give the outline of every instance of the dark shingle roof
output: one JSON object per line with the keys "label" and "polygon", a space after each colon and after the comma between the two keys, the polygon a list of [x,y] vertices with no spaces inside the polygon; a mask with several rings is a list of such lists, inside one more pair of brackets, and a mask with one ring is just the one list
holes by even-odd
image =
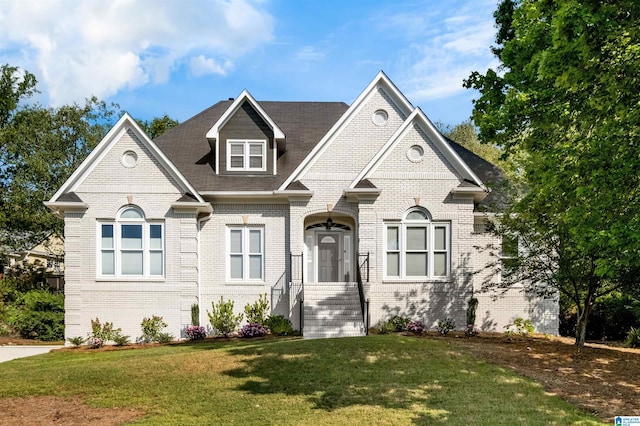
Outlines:
{"label": "dark shingle roof", "polygon": [[[215,174],[213,167],[214,153],[205,135],[231,105],[233,100],[219,102],[157,138],[155,142],[193,186],[198,191],[268,191],[278,189],[349,107],[343,102],[283,102],[263,101],[258,103],[285,134],[287,150],[277,160],[278,175],[264,175],[244,176]],[[501,183],[504,179],[500,169],[452,140],[445,138],[455,151],[482,181],[490,186]],[[500,196],[494,190],[481,204],[487,205],[496,204]],[[307,189],[303,184],[294,182],[287,189],[291,190]],[[375,187],[368,181],[358,182],[358,188]]]}
{"label": "dark shingle roof", "polygon": [[69,192],[64,194],[63,194],[55,201],[62,202],[75,202],[82,203],[82,201],[78,195],[74,192]]}
{"label": "dark shingle roof", "polygon": [[211,146],[206,138],[206,134],[233,102],[223,100],[159,137],[155,141],[159,147],[198,191],[265,191],[277,189],[303,160],[347,109],[347,104],[340,102],[258,102],[264,110],[282,130],[286,137],[287,151],[277,159],[277,175],[261,175],[240,177],[228,175],[216,175],[211,165],[214,160]]}
{"label": "dark shingle roof", "polygon": [[[451,139],[444,137],[447,141],[460,157],[472,170],[485,185],[492,189],[488,196],[480,203],[482,209],[500,210],[504,209],[506,201],[501,193],[500,188],[505,182],[505,178],[500,168],[484,159]],[[461,186],[466,184],[462,181]]]}

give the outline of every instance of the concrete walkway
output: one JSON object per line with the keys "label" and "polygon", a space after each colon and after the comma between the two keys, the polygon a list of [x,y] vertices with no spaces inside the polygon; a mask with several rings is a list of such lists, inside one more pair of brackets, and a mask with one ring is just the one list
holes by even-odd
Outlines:
{"label": "concrete walkway", "polygon": [[61,345],[2,345],[0,348],[0,362],[3,362],[19,358],[48,353],[50,350],[65,347]]}

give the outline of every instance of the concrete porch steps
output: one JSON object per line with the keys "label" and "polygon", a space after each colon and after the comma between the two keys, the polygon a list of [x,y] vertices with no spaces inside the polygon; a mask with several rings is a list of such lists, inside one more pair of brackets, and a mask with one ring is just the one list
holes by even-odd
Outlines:
{"label": "concrete porch steps", "polygon": [[304,323],[303,334],[304,338],[321,338],[365,336],[365,330],[358,291],[357,282],[347,283],[304,283]]}

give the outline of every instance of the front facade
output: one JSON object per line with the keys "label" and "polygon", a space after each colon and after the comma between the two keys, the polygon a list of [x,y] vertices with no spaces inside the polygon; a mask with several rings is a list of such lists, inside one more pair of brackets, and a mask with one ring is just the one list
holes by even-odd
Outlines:
{"label": "front facade", "polygon": [[232,299],[238,312],[264,294],[270,297],[272,313],[284,315],[307,337],[363,335],[367,324],[376,324],[396,314],[422,320],[430,327],[449,316],[462,328],[466,325],[465,309],[471,296],[479,299],[476,325],[482,329],[499,331],[516,317],[531,319],[539,332],[557,334],[558,301],[536,298],[515,287],[502,296],[479,292],[488,254],[476,248],[494,242],[484,227],[488,217],[478,212],[478,205],[487,202],[489,181],[500,177],[495,167],[442,136],[419,108],[414,108],[382,71],[352,104],[320,102],[258,102],[245,90],[238,98],[218,103],[152,142],[126,114],[47,204],[65,218],[66,336],[86,336],[93,318],[112,322],[130,336],[139,336],[142,318],[161,315],[176,337],[191,323],[191,305],[200,304],[200,322],[207,325],[212,302]]}

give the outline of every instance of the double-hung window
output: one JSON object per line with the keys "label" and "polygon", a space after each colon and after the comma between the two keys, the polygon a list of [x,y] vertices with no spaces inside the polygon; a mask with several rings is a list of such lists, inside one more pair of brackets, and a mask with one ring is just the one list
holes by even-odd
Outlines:
{"label": "double-hung window", "polygon": [[266,171],[266,140],[227,140],[227,171]]}
{"label": "double-hung window", "polygon": [[102,277],[162,277],[164,273],[164,224],[160,221],[146,221],[144,214],[140,209],[133,207],[127,207],[120,212],[115,221],[98,221],[98,238],[99,244],[98,267],[98,275]]}
{"label": "double-hung window", "polygon": [[411,209],[401,222],[385,223],[385,247],[386,251],[385,264],[385,276],[389,278],[414,279],[444,278],[450,276],[450,223],[431,221],[428,213],[421,209]]}
{"label": "double-hung window", "polygon": [[264,281],[264,232],[263,228],[255,227],[229,227],[228,232],[229,280],[257,281]]}

